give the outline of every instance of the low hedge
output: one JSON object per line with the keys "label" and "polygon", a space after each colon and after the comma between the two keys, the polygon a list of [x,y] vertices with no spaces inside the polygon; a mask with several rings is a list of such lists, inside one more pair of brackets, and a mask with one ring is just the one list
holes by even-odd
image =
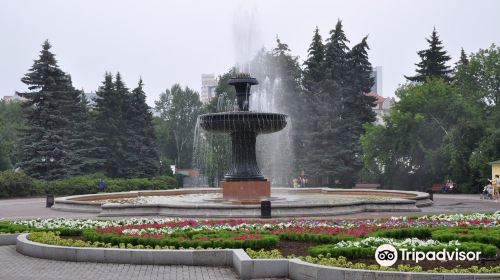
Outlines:
{"label": "low hedge", "polygon": [[246,239],[236,240],[237,237],[249,233],[242,233],[225,231],[217,232],[200,232],[193,234],[190,232],[184,234],[181,232],[171,235],[164,235],[160,238],[144,236],[122,235],[111,233],[100,233],[93,229],[88,229],[83,231],[84,240],[92,242],[98,242],[109,243],[115,245],[123,244],[140,245],[153,247],[158,246],[162,247],[187,248],[191,247],[212,248],[250,248],[254,249],[269,248],[276,245],[279,240],[278,236],[269,234],[259,234],[261,238],[255,239]]}
{"label": "low hedge", "polygon": [[286,233],[282,233],[278,234],[280,240],[301,241],[305,241],[319,243],[327,243],[331,244],[338,243],[339,241],[352,240],[356,238],[348,235],[330,235],[324,234],[302,233],[292,233],[288,232]]}
{"label": "low hedge", "polygon": [[[397,239],[416,238],[423,239],[427,239],[431,238],[432,234],[432,229],[427,227],[419,227],[415,228],[410,228],[388,229],[381,229],[371,233],[367,236],[382,237]],[[457,239],[451,239],[447,241],[456,240]]]}
{"label": "low hedge", "polygon": [[[335,258],[343,256],[349,259],[369,258],[373,258],[375,254],[376,248],[372,247],[335,247],[335,245],[328,244],[326,245],[320,245],[309,248],[309,254],[314,257],[323,256],[331,257]],[[417,251],[427,252],[432,251],[442,251],[444,248],[448,251],[454,251],[456,248],[459,251],[478,251],[482,252],[480,257],[495,257],[497,250],[495,246],[487,244],[471,242],[465,242],[460,245],[448,245],[424,246],[419,246],[413,247]]]}
{"label": "low hedge", "polygon": [[34,232],[29,234],[28,239],[35,242],[52,245],[74,247],[86,247],[109,248],[132,249],[176,249],[172,247],[160,247],[158,246],[154,247],[139,245],[125,244],[113,245],[109,243],[95,242],[91,242],[82,240],[78,240],[65,238],[61,238],[59,232]]}
{"label": "low hedge", "polygon": [[172,189],[177,187],[177,183],[174,177],[164,176],[150,178],[136,178],[128,179],[116,178],[114,179],[99,177],[92,175],[88,176],[79,176],[47,182],[39,182],[39,188],[38,192],[45,193],[50,193],[56,195],[72,195],[96,193],[99,191],[98,184],[100,178],[106,182],[106,192],[118,192],[138,190],[157,190]]}
{"label": "low hedge", "polygon": [[82,230],[78,229],[65,227],[63,228],[32,228],[25,225],[17,224],[13,223],[9,221],[0,221],[0,233],[13,233],[36,232],[43,232],[56,231],[65,236],[77,236],[82,234]]}
{"label": "low hedge", "polygon": [[18,233],[29,232],[30,230],[30,228],[28,226],[16,224],[12,223],[8,221],[0,221],[0,233],[10,233],[8,234],[14,233]]}
{"label": "low hedge", "polygon": [[499,248],[500,248],[500,227],[452,227],[450,228],[445,228],[437,229],[432,231],[432,239],[433,239],[445,242],[452,240],[457,240],[465,242],[478,242],[488,244],[492,244]]}
{"label": "low hedge", "polygon": [[179,187],[176,178],[169,176],[161,176],[150,178],[133,178],[129,179],[121,178],[107,178],[101,175],[97,174],[78,176],[52,181],[35,180],[28,176],[22,172],[8,171],[2,171],[0,174],[0,198],[22,197],[32,195],[44,195],[49,193],[56,195],[69,195],[90,194],[99,192],[98,183],[100,178],[105,180],[108,192],[118,192],[138,190],[158,190],[173,189]]}

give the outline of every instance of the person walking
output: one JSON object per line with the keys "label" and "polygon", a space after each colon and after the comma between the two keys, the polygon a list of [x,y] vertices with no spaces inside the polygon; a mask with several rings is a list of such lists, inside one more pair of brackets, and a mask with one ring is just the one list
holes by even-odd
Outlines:
{"label": "person walking", "polygon": [[299,177],[299,181],[300,185],[301,188],[305,188],[307,183],[307,178],[305,174],[305,171],[301,171],[301,173]]}
{"label": "person walking", "polygon": [[496,174],[494,178],[491,180],[488,181],[492,184],[493,187],[495,200],[496,198],[497,200],[499,196],[500,182],[500,175]]}
{"label": "person walking", "polygon": [[104,180],[103,179],[99,179],[98,186],[98,187],[101,192],[105,192],[106,190],[106,184]]}

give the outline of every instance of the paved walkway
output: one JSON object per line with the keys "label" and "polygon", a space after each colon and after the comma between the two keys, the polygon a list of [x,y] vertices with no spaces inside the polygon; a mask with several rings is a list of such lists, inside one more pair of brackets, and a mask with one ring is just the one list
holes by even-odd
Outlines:
{"label": "paved walkway", "polygon": [[87,213],[77,213],[57,211],[45,207],[46,205],[46,197],[38,197],[36,198],[3,199],[0,200],[0,218],[44,218],[67,217],[95,217],[98,215],[94,215]]}
{"label": "paved walkway", "polygon": [[453,213],[482,212],[495,212],[500,210],[500,201],[490,200],[481,200],[479,194],[434,194],[434,204],[429,207],[422,207],[420,212],[369,212],[335,216],[335,218],[375,218],[395,216],[419,215],[430,214]]}
{"label": "paved walkway", "polygon": [[[97,279],[101,280],[156,279],[214,279],[221,280],[238,278],[231,268],[184,266],[168,266],[82,263],[48,260],[28,257],[15,252],[15,246],[0,246],[0,280],[18,279],[23,280],[61,280],[66,279],[93,280]],[[331,217],[334,218],[372,218],[416,214],[451,213],[461,212],[494,211],[500,210],[500,201],[480,200],[478,195],[452,195],[436,194],[434,198],[434,206],[422,208],[422,212],[411,213],[407,212],[394,212],[360,213]],[[77,213],[56,211],[45,207],[45,198],[31,198],[0,200],[0,218],[40,218],[63,217],[96,217],[96,215],[85,213]]]}
{"label": "paved walkway", "polygon": [[69,279],[88,280],[143,280],[178,279],[186,280],[190,279],[211,280],[226,280],[239,279],[236,273],[229,268],[193,266],[170,266],[148,265],[110,264],[75,262],[55,261],[28,257],[20,254],[15,250],[15,246],[0,246],[0,280],[65,280]]}

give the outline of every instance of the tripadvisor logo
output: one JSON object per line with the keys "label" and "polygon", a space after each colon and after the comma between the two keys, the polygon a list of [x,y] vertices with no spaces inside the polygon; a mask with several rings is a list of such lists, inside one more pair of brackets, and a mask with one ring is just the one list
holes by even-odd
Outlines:
{"label": "tripadvisor logo", "polygon": [[400,248],[399,251],[393,246],[388,244],[383,244],[378,247],[375,252],[375,258],[378,264],[386,267],[394,265],[398,259],[398,255],[402,261],[413,261],[417,263],[424,260],[433,261],[437,260],[440,261],[478,261],[481,253],[480,251],[472,252],[459,251],[458,248],[451,251],[444,249],[440,251],[427,251],[429,252],[418,251],[414,248],[410,250],[406,248]]}
{"label": "tripadvisor logo", "polygon": [[387,266],[385,267],[391,266],[395,264],[398,258],[398,253],[395,247],[391,245],[387,244],[383,244],[378,247],[375,252],[375,258],[377,262],[380,266]]}

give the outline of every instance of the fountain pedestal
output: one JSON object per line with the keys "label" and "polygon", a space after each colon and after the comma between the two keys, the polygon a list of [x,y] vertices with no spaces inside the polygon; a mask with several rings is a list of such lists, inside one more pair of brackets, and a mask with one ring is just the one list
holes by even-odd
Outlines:
{"label": "fountain pedestal", "polygon": [[223,196],[223,200],[228,200],[247,201],[252,202],[259,203],[261,199],[269,198],[271,194],[271,186],[269,181],[258,180],[260,181],[226,181],[222,182]]}

